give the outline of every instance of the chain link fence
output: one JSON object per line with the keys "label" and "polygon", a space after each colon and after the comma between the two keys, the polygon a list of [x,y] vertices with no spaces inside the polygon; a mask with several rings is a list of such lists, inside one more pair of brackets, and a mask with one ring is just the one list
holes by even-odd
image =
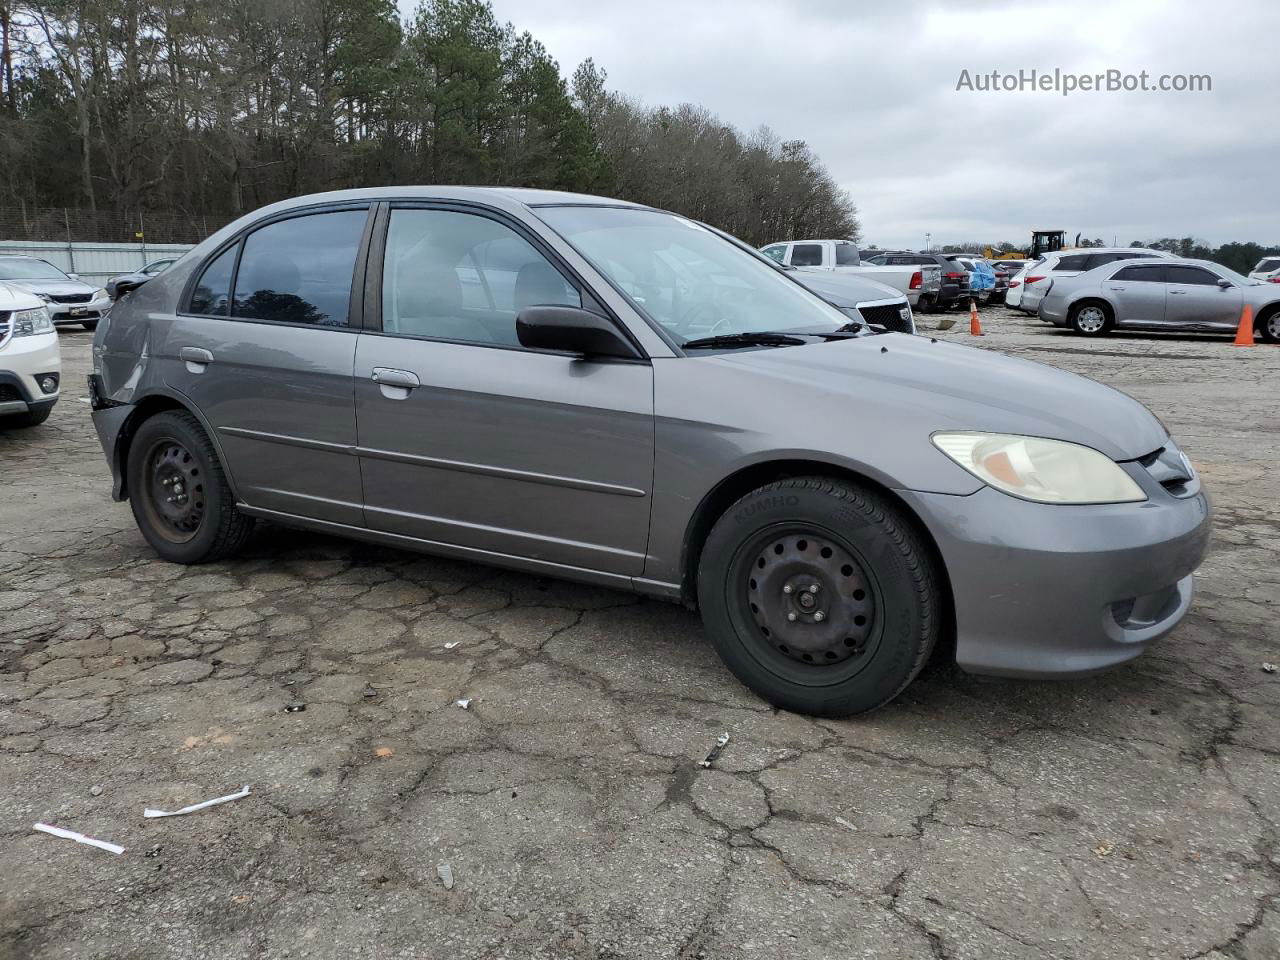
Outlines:
{"label": "chain link fence", "polygon": [[92,211],[81,208],[21,206],[0,206],[0,240],[75,243],[109,243],[196,244],[230,221],[231,217],[104,209]]}

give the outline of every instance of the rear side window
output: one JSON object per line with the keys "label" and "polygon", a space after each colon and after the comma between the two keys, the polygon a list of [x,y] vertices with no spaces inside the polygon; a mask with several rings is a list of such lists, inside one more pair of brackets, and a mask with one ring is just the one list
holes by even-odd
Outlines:
{"label": "rear side window", "polygon": [[1140,266],[1136,265],[1124,267],[1115,274],[1112,279],[1119,281],[1142,282],[1162,282],[1164,269],[1162,265],[1149,264]]}
{"label": "rear side window", "polygon": [[239,244],[234,244],[218,256],[206,266],[192,293],[188,312],[195,314],[217,316],[227,316],[229,311],[231,280]]}
{"label": "rear side window", "polygon": [[368,211],[362,209],[306,215],[268,224],[247,236],[236,277],[231,315],[250,319],[324,326],[346,326],[354,265]]}
{"label": "rear side window", "polygon": [[1090,259],[1090,255],[1070,255],[1061,258],[1056,266],[1053,268],[1055,272],[1066,271],[1082,271],[1086,269],[1086,265]]}
{"label": "rear side window", "polygon": [[1280,259],[1263,259],[1255,268],[1255,272],[1270,272],[1280,270]]}
{"label": "rear side window", "polygon": [[822,266],[822,246],[818,244],[794,244],[792,247],[791,266]]}
{"label": "rear side window", "polygon": [[1130,255],[1122,253],[1106,253],[1104,254],[1096,254],[1089,257],[1087,261],[1087,266],[1082,269],[1090,270],[1121,259],[1125,259]]}
{"label": "rear side window", "polygon": [[1170,265],[1165,268],[1167,272],[1168,283],[1212,286],[1217,284],[1219,277],[1211,272],[1201,268],[1183,265]]}
{"label": "rear side window", "polygon": [[780,263],[784,261],[786,249],[784,243],[767,247],[762,250],[763,254],[771,259]]}
{"label": "rear side window", "polygon": [[851,244],[836,244],[835,249],[836,265],[859,265],[860,259],[856,248]]}

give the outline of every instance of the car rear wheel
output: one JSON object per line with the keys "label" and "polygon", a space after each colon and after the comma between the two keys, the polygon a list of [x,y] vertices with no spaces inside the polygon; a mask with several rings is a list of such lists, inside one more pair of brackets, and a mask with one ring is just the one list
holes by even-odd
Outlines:
{"label": "car rear wheel", "polygon": [[1258,333],[1265,342],[1273,344],[1280,344],[1280,307],[1260,316],[1258,323]]}
{"label": "car rear wheel", "polygon": [[1094,301],[1087,301],[1073,306],[1068,319],[1071,329],[1078,334],[1086,336],[1101,336],[1109,332],[1112,325],[1112,320],[1109,308],[1104,304]]}
{"label": "car rear wheel", "polygon": [[915,678],[935,644],[942,620],[942,589],[931,553],[903,512],[882,495],[856,484],[820,477],[788,479],[756,489],[730,507],[714,526],[703,549],[698,572],[698,595],[703,621],[714,647],[729,669],[754,692],[777,707],[813,715],[842,716],[873,710],[892,699]]}
{"label": "car rear wheel", "polygon": [[253,520],[239,513],[214,447],[197,419],[187,412],[168,411],[150,418],[140,426],[131,442],[127,465],[127,483],[132,510],[141,533],[162,558],[175,563],[196,564],[217,560],[236,552],[246,543],[253,529]]}

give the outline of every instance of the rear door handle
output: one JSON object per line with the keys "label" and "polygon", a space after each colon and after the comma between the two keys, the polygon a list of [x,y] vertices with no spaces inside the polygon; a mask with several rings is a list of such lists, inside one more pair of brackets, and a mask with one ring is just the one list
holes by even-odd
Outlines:
{"label": "rear door handle", "polygon": [[1170,295],[1187,295],[1187,291],[1177,290],[1169,291]]}
{"label": "rear door handle", "polygon": [[214,361],[214,356],[209,350],[190,346],[183,346],[179,352],[179,356],[186,364],[188,371],[194,373],[202,373],[208,364]]}

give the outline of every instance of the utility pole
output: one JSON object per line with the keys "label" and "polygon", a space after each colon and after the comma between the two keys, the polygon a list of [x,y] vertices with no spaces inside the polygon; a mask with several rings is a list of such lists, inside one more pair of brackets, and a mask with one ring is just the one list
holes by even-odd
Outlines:
{"label": "utility pole", "polygon": [[931,251],[931,233],[926,231],[925,236],[926,245],[925,250],[926,254]]}

